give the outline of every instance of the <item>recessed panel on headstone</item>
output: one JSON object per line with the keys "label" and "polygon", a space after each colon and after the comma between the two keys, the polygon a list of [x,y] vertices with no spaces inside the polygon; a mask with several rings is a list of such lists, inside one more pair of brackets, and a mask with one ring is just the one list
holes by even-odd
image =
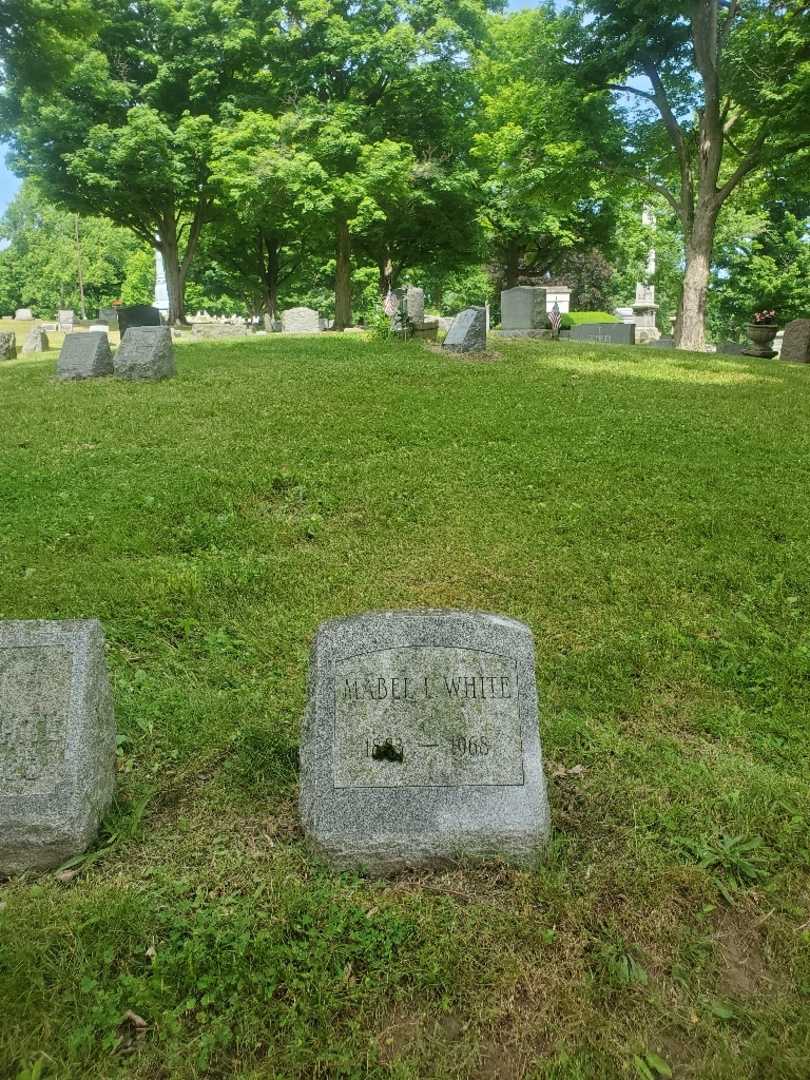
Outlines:
{"label": "recessed panel on headstone", "polygon": [[570,339],[601,344],[635,345],[635,323],[593,323],[573,325]]}
{"label": "recessed panel on headstone", "polygon": [[523,624],[500,616],[460,611],[377,612],[321,625],[313,648],[309,706],[302,743],[301,812],[305,827],[318,849],[334,864],[385,873],[403,866],[428,864],[466,857],[491,857],[530,862],[539,855],[548,832],[548,809],[540,754],[532,634]]}
{"label": "recessed panel on headstone", "polygon": [[100,624],[96,620],[0,622],[0,875],[59,865],[88,846],[112,797],[114,784],[115,728]]}

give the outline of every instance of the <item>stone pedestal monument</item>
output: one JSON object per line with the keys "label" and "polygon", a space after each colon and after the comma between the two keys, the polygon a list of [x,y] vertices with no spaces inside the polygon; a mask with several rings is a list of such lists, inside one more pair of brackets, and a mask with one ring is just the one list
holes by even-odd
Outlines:
{"label": "stone pedestal monument", "polygon": [[165,267],[162,254],[158,249],[155,249],[155,288],[153,305],[160,313],[163,319],[167,320],[170,307],[169,297],[165,271]]}
{"label": "stone pedestal monument", "polygon": [[659,306],[655,302],[655,286],[640,283],[636,283],[636,299],[632,307],[636,331],[636,344],[643,344],[653,341],[658,340],[661,336],[656,324],[656,318]]}

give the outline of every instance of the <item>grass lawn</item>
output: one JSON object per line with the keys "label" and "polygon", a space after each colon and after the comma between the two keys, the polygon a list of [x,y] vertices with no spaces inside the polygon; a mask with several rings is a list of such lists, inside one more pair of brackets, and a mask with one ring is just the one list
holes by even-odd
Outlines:
{"label": "grass lawn", "polygon": [[[69,882],[50,875],[0,885],[0,1075],[13,1077],[476,1078],[807,1080],[810,1070],[810,369],[771,362],[540,341],[498,342],[499,363],[466,363],[408,344],[329,336],[178,346],[178,379],[160,384],[54,382],[55,353],[0,365],[0,618],[100,617],[106,630],[120,736],[119,799],[95,854]],[[321,619],[372,608],[470,606],[526,620],[536,635],[541,718],[554,832],[546,862],[534,872],[463,867],[380,882],[330,874],[308,854],[295,814],[297,733],[305,699],[309,642]]]}

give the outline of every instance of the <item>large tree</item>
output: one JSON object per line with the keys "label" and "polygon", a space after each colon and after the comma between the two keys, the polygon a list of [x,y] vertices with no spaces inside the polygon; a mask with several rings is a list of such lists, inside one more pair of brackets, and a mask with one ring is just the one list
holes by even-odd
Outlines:
{"label": "large tree", "polygon": [[269,4],[247,0],[220,3],[183,0],[93,0],[93,19],[71,38],[72,48],[46,87],[41,85],[14,39],[5,50],[6,77],[0,104],[0,125],[15,147],[13,163],[19,174],[36,176],[47,195],[61,206],[85,214],[105,215],[161,250],[166,271],[172,321],[184,319],[184,283],[212,202],[208,159],[212,130],[236,94],[252,92],[256,73],[263,66],[262,35],[273,31],[275,17]]}
{"label": "large tree", "polygon": [[583,0],[575,6],[580,20],[569,38],[569,54],[586,86],[613,92],[626,134],[619,154],[614,143],[601,148],[603,167],[632,178],[663,196],[678,220],[684,238],[685,268],[675,341],[680,348],[703,349],[705,342],[705,317],[715,232],[719,215],[730,196],[755,171],[784,156],[807,168],[807,159],[796,152],[810,145],[810,10],[799,0]]}

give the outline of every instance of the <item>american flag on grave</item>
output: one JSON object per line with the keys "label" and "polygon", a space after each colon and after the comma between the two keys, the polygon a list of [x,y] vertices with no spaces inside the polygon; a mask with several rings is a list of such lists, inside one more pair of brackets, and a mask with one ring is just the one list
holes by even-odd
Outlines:
{"label": "american flag on grave", "polygon": [[393,318],[396,313],[399,306],[399,302],[393,291],[389,289],[384,300],[383,307],[385,313],[389,318]]}
{"label": "american flag on grave", "polygon": [[561,323],[561,313],[557,302],[555,302],[551,310],[548,314],[549,321],[553,336],[558,336],[559,334]]}

